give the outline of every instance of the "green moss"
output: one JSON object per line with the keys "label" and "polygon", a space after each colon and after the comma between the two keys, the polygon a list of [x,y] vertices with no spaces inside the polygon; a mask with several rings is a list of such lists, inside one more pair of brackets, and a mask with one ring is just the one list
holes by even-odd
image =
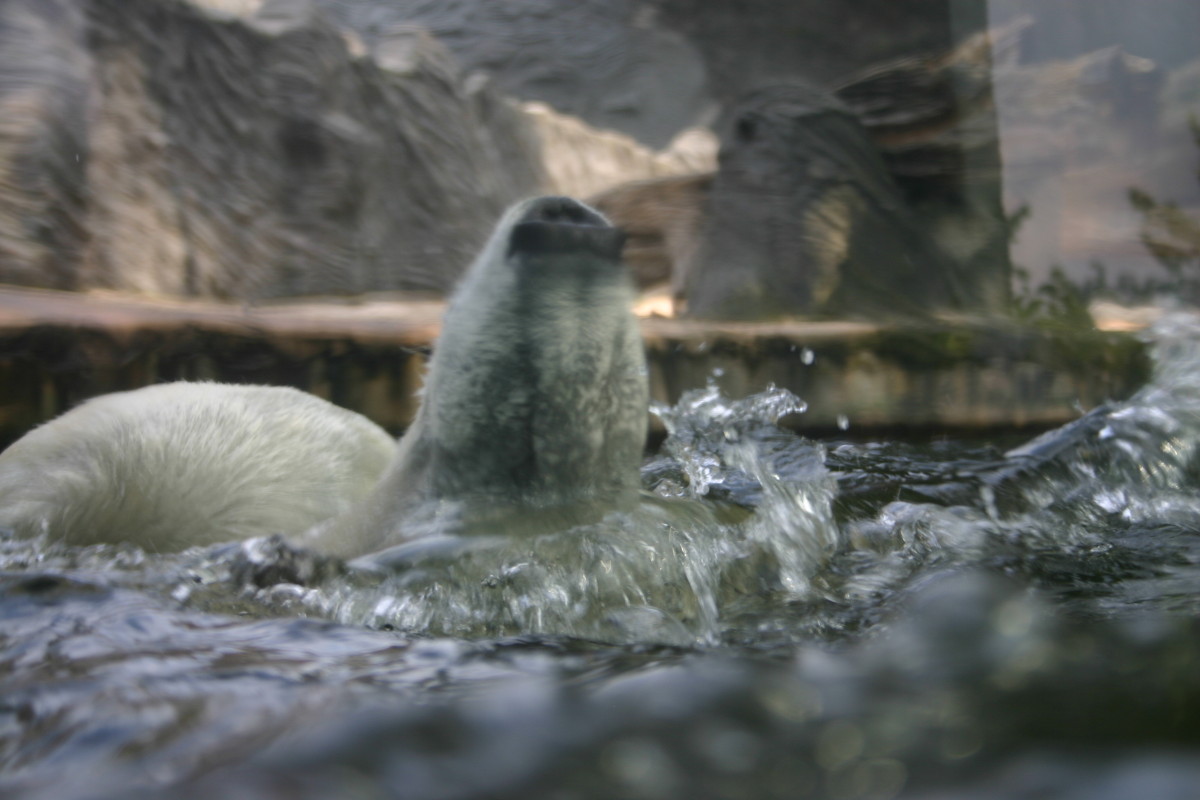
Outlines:
{"label": "green moss", "polygon": [[923,371],[955,367],[984,360],[986,347],[981,349],[980,336],[976,330],[962,327],[903,327],[884,330],[864,341],[863,348],[872,352],[880,358],[893,362],[907,369]]}
{"label": "green moss", "polygon": [[1149,379],[1150,367],[1145,345],[1133,336],[1068,325],[1025,328],[1014,325],[991,324],[970,326],[898,328],[885,330],[863,341],[859,347],[909,371],[918,372],[960,368],[969,365],[1016,363],[1032,363],[1087,380],[1104,379],[1112,385],[1135,388]]}

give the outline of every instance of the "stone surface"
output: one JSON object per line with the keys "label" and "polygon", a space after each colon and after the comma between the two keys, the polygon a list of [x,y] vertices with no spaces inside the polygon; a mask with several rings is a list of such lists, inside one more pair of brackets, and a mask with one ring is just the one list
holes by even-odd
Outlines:
{"label": "stone surface", "polygon": [[853,110],[882,156],[887,170],[899,188],[910,213],[944,259],[952,264],[962,307],[999,314],[1009,310],[1012,272],[1009,252],[1012,224],[1004,209],[999,136],[993,85],[994,64],[1009,54],[1027,26],[1023,19],[1009,25],[976,33],[947,50],[911,55],[875,64],[841,82],[834,95]]}
{"label": "stone surface", "polygon": [[698,52],[683,35],[657,24],[654,4],[635,0],[504,0],[387,0],[317,0],[333,19],[369,40],[396,23],[418,23],[444,41],[466,68],[488,72],[503,91],[519,99],[542,101],[595,127],[622,131],[655,148],[665,147],[681,130],[705,122],[712,103],[707,91],[705,66]]}
{"label": "stone surface", "polygon": [[674,299],[683,299],[682,283],[684,266],[690,263],[702,236],[706,220],[705,212],[715,175],[711,171],[693,174],[626,183],[589,198],[589,202],[607,216],[628,235],[624,253],[624,261],[633,271],[637,284],[642,288],[668,286]]}
{"label": "stone surface", "polygon": [[245,299],[375,289],[443,290],[451,286],[498,215],[516,198],[538,191],[543,177],[529,126],[516,109],[483,86],[471,92],[450,55],[422,30],[392,30],[368,53],[301,2],[271,2],[244,20],[175,0],[14,0],[0,8],[0,34],[23,47],[0,50],[0,102],[9,113],[0,129],[0,161],[12,177],[0,189],[0,279],[55,288],[118,288],[150,293]]}
{"label": "stone surface", "polygon": [[709,172],[715,169],[718,144],[716,136],[706,129],[690,129],[677,136],[666,149],[655,151],[626,135],[614,131],[594,129],[574,117],[560,113],[539,102],[524,102],[519,106],[531,128],[543,174],[543,191],[577,198],[586,197],[634,182],[663,177]]}
{"label": "stone surface", "polygon": [[631,262],[642,272],[670,275],[677,299],[685,301],[689,314],[711,318],[761,318],[790,315],[818,316],[921,317],[947,307],[1002,314],[1009,306],[1011,275],[1008,248],[1011,227],[1001,203],[1000,163],[991,85],[993,47],[1004,51],[1022,27],[977,34],[949,51],[879,63],[847,79],[833,95],[797,82],[756,89],[731,106],[718,125],[722,145],[717,175],[688,181],[669,179],[620,187],[594,198],[618,223],[632,230]]}
{"label": "stone surface", "polygon": [[698,49],[706,65],[711,95],[724,106],[762,85],[799,80],[830,89],[841,84],[846,77],[875,64],[907,56],[948,52],[958,41],[986,27],[984,0],[908,0],[902,4],[883,0],[851,0],[833,3],[822,0],[797,0],[785,4],[770,0],[656,0],[658,24],[682,34]]}
{"label": "stone surface", "polygon": [[787,315],[919,317],[937,309],[960,308],[968,305],[956,264],[939,251],[907,203],[856,115],[828,94],[795,84],[759,89],[734,106],[721,125],[720,165],[708,198],[701,235],[693,257],[685,263],[681,283],[689,315],[700,317],[758,319]]}
{"label": "stone surface", "polygon": [[590,0],[567,3],[539,0],[317,0],[335,20],[367,39],[393,24],[417,22],[442,38],[465,66],[492,74],[504,91],[520,99],[543,101],[596,127],[620,130],[656,148],[664,147],[681,129],[711,123],[718,108],[765,84],[799,79],[826,87],[874,63],[915,53],[947,51],[961,37],[984,27],[982,0],[912,0],[903,4],[879,0],[777,2],[773,0]]}
{"label": "stone surface", "polygon": [[515,104],[482,75],[464,75],[448,51],[425,31],[407,24],[374,30],[367,43],[335,26],[308,0],[129,0],[9,0],[0,9],[0,282],[63,289],[110,288],[162,295],[249,300],[286,296],[396,290],[443,292],[451,288],[500,213],[515,200],[536,193],[589,194],[625,181],[714,167],[716,143],[703,131],[683,135],[669,151],[657,152],[622,134],[597,130],[544,106]]}

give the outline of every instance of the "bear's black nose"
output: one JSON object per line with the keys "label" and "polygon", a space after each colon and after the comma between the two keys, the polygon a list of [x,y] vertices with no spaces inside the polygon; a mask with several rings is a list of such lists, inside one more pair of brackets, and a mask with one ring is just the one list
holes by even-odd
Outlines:
{"label": "bear's black nose", "polygon": [[536,199],[519,222],[539,222],[594,227],[610,227],[609,223],[598,213],[572,198],[559,196],[551,196]]}

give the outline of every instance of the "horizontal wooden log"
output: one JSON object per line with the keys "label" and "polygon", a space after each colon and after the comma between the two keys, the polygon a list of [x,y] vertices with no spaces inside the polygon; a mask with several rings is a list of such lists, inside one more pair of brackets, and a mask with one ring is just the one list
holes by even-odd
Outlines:
{"label": "horizontal wooden log", "polygon": [[[153,300],[110,294],[80,294],[6,287],[0,290],[0,442],[14,439],[30,428],[94,395],[178,379],[292,385],[360,412],[395,432],[403,429],[415,413],[424,364],[439,328],[442,302],[389,296],[352,303],[314,301],[242,306],[193,301]],[[770,383],[790,389],[808,402],[811,409],[793,423],[808,432],[825,433],[848,423],[852,435],[902,428],[915,432],[1055,425],[1076,417],[1081,409],[1128,394],[1144,381],[1148,369],[1142,343],[1127,334],[1090,331],[1048,333],[1000,323],[947,324],[901,327],[852,322],[725,323],[649,318],[642,321],[655,400],[674,402],[684,390],[703,386],[711,377],[732,397],[760,391]]]}

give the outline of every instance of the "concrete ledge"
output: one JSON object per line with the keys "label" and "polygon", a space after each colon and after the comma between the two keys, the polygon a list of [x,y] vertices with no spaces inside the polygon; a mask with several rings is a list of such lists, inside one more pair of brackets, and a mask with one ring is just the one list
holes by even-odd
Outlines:
{"label": "concrete ledge", "polygon": [[[852,434],[899,428],[924,431],[1051,426],[1065,422],[1104,400],[1124,398],[1143,383],[1149,371],[1143,345],[1129,334],[1094,331],[1046,332],[993,321],[911,327],[888,327],[850,322],[717,323],[649,318],[643,321],[654,398],[669,402],[713,376],[731,397],[759,391],[770,382],[790,389],[809,402],[810,412],[794,421],[803,429],[824,432],[848,421]],[[404,429],[415,410],[424,362],[437,333],[443,304],[428,300],[375,299],[360,303],[296,302],[249,307],[101,294],[81,294],[0,287],[0,441],[7,441],[91,396],[165,381],[185,379],[293,385],[360,412],[395,432]]]}
{"label": "concrete ledge", "polygon": [[706,376],[718,371],[718,383],[729,396],[739,396],[760,390],[769,382],[789,389],[809,403],[809,412],[797,421],[801,428],[824,431],[848,424],[854,429],[978,430],[992,428],[1047,427],[1062,424],[1103,401],[1127,397],[1148,379],[1149,367],[1144,345],[1131,334],[1097,331],[1047,331],[994,320],[904,327],[845,322],[754,324],[704,324],[674,320],[646,321],[643,326],[657,395],[675,398],[681,390],[703,384]]}

